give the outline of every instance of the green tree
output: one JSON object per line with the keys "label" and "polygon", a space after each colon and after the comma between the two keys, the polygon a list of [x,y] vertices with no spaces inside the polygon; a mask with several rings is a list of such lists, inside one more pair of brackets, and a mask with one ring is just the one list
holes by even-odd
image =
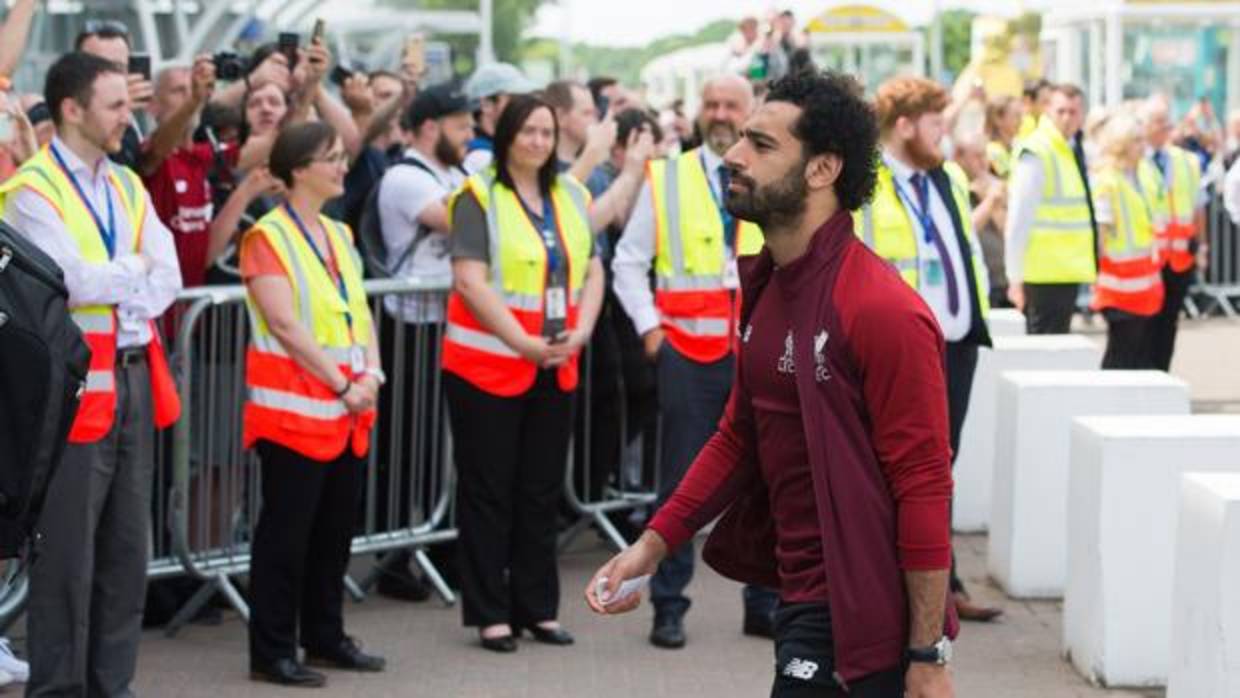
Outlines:
{"label": "green tree", "polygon": [[946,11],[940,14],[943,40],[943,63],[944,69],[954,80],[969,62],[971,51],[971,41],[972,23],[977,14],[967,10],[956,9]]}

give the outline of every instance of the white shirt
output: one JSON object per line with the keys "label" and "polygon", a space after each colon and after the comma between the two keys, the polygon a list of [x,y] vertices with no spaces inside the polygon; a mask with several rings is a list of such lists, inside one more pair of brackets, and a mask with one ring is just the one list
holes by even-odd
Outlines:
{"label": "white shirt", "polygon": [[476,149],[467,154],[462,164],[463,169],[470,175],[477,174],[483,170],[493,162],[493,152],[488,149]]}
{"label": "white shirt", "polygon": [[1238,158],[1227,171],[1223,182],[1223,199],[1224,205],[1232,221],[1240,226],[1240,158]]}
{"label": "white shirt", "polygon": [[[655,214],[648,180],[643,185],[630,218],[618,242],[612,265],[614,276],[613,288],[622,306],[632,321],[639,337],[660,326],[660,318],[654,302],[654,296],[650,287],[649,274],[656,250]],[[722,157],[707,147],[702,147],[699,151],[702,155],[711,190],[718,199],[723,200],[717,170],[723,163]]]}
{"label": "white shirt", "polygon": [[[132,253],[135,232],[129,224],[119,192],[115,191],[108,176],[113,165],[105,156],[94,167],[87,165],[56,136],[52,142],[95,210],[106,219],[109,197],[115,212],[116,256],[105,264],[89,264],[83,261],[77,244],[66,228],[62,219],[49,202],[29,188],[18,189],[7,198],[3,217],[8,224],[28,238],[61,267],[68,292],[70,308],[93,305],[116,305],[118,321],[117,348],[143,346],[152,340],[148,321],[158,318],[174,301],[183,284],[171,233],[159,219],[145,189],[140,194],[146,198],[144,219],[140,224],[141,237],[139,253],[151,263],[148,271],[137,253]],[[77,196],[70,190],[65,196]]]}
{"label": "white shirt", "polygon": [[1005,272],[1010,285],[1023,283],[1023,265],[1037,208],[1041,200],[1046,175],[1039,157],[1031,152],[1023,152],[1013,165],[1010,177],[1010,188],[1006,221]]}
{"label": "white shirt", "polygon": [[[904,193],[896,195],[905,208],[913,225],[917,244],[919,293],[935,315],[947,341],[958,341],[967,336],[972,325],[971,291],[965,266],[967,258],[970,263],[976,251],[970,248],[968,257],[962,253],[951,215],[937,188],[926,173],[912,168],[886,153],[884,159],[892,173],[895,186]],[[926,240],[926,234],[913,207],[919,205],[917,190],[910,179],[916,174],[922,174],[926,179],[929,213],[946,249],[957,289],[958,307],[954,314],[950,312],[947,274],[947,267],[934,240]],[[959,211],[960,216],[970,215],[971,211]]]}
{"label": "white shirt", "polygon": [[[451,263],[448,252],[447,230],[432,230],[420,238],[415,237],[422,227],[418,219],[428,207],[443,202],[466,178],[459,168],[444,169],[434,160],[411,148],[403,154],[426,165],[430,172],[413,165],[394,165],[386,171],[379,185],[378,210],[382,236],[388,255],[387,264],[394,264],[402,256],[406,257],[394,274],[401,277],[451,276]],[[408,294],[388,297],[383,301],[387,312],[409,323],[429,323],[442,321],[444,317],[444,300],[440,294]]]}

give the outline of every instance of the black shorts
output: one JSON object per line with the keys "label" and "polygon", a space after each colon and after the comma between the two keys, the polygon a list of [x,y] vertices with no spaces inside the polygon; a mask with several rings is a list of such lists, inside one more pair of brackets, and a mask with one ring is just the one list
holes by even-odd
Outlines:
{"label": "black shorts", "polygon": [[847,693],[836,680],[833,653],[832,625],[828,607],[820,604],[780,604],[775,616],[775,677],[770,698],[830,697],[869,698],[904,698],[903,670],[899,668],[872,674],[850,682]]}

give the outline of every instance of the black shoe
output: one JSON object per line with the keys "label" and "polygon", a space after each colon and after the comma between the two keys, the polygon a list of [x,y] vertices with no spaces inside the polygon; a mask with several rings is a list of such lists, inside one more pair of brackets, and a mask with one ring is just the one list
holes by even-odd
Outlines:
{"label": "black shoe", "polygon": [[326,685],[326,678],[323,674],[310,670],[295,660],[286,658],[278,660],[272,664],[264,666],[251,662],[251,670],[250,679],[257,681],[262,681],[286,686],[310,688],[322,687]]}
{"label": "black shoe", "polygon": [[517,651],[518,647],[516,640],[513,634],[509,634],[497,637],[490,638],[482,636],[480,631],[479,636],[481,647],[489,651],[500,653],[512,653]]}
{"label": "black shoe", "polygon": [[306,663],[310,665],[365,672],[382,672],[386,665],[385,659],[381,657],[364,653],[358,643],[352,637],[345,637],[335,648],[326,648],[306,649]]}
{"label": "black shoe", "polygon": [[668,649],[679,649],[684,647],[686,643],[686,637],[684,632],[682,616],[671,614],[656,614],[654,625],[649,637],[651,644],[657,647]]}
{"label": "black shoe", "polygon": [[524,628],[530,632],[535,641],[545,644],[563,646],[572,645],[575,641],[573,636],[567,631],[561,627],[550,629],[541,627],[537,625],[532,625]]}
{"label": "black shoe", "polygon": [[775,635],[774,630],[774,621],[773,614],[753,611],[746,611],[744,615],[743,628],[743,635],[752,636],[774,639]]}

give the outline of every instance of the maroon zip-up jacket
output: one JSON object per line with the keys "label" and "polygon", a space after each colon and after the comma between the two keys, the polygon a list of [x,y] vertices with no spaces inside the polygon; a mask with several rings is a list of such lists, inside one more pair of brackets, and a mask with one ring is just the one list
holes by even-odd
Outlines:
{"label": "maroon zip-up jacket", "polygon": [[[949,506],[952,488],[942,334],[929,308],[892,268],[854,236],[851,214],[840,210],[817,231],[796,274],[781,273],[768,292],[780,292],[793,313],[794,363],[822,540],[837,673],[845,681],[899,666],[908,643],[909,623],[904,571],[948,569],[950,562]],[[739,372],[718,430],[698,456],[675,493],[649,524],[674,549],[726,509],[705,545],[703,556],[716,571],[740,582],[779,587],[775,550],[775,529],[757,457],[757,439],[750,401]],[[773,261],[767,249],[741,261],[742,308],[751,308],[772,279]],[[954,638],[959,628],[953,605],[948,602],[944,633]],[[743,312],[740,327],[746,332],[749,317]]]}

